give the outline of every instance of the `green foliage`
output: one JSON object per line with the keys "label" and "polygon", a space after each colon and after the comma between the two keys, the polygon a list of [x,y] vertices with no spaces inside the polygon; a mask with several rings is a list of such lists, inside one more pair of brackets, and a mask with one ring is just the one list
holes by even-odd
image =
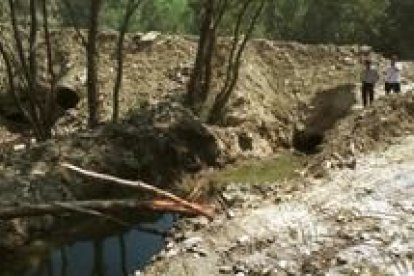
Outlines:
{"label": "green foliage", "polygon": [[273,38],[290,40],[297,39],[303,31],[304,21],[304,17],[308,10],[309,1],[305,0],[280,0],[278,1],[269,1],[265,10],[264,16],[262,19],[262,24],[264,28],[266,34]]}
{"label": "green foliage", "polygon": [[76,0],[68,0],[69,8],[65,5],[63,0],[58,2],[60,18],[63,26],[73,26],[75,22],[80,28],[85,28],[88,26],[90,14],[89,8],[90,4],[90,1]]}
{"label": "green foliage", "polygon": [[[195,13],[193,12],[191,0],[143,0],[141,7],[132,19],[129,30],[134,31],[145,31],[156,30],[164,32],[179,33],[186,33],[194,31],[194,18]],[[127,0],[106,0],[104,11],[101,16],[102,29],[118,29],[119,23],[124,15]],[[89,15],[89,0],[69,0],[70,4],[74,12],[73,14],[78,25],[83,28],[87,27]],[[59,1],[60,12],[63,25],[68,26],[72,25],[71,15],[64,4]]]}
{"label": "green foliage", "polygon": [[[295,40],[308,43],[348,43],[369,44],[387,52],[400,53],[406,56],[414,56],[414,24],[411,23],[414,12],[414,0],[345,0],[341,1],[325,0],[269,0],[261,19],[256,29],[256,36],[285,40]],[[142,5],[131,21],[130,31],[144,31],[156,30],[168,33],[181,33],[198,34],[200,26],[199,20],[201,0],[143,0]],[[103,29],[118,29],[121,20],[125,10],[126,0],[105,0],[105,6],[101,21]],[[76,21],[80,27],[87,27],[89,15],[89,0],[69,0],[73,9]],[[64,0],[55,0],[50,3],[58,3],[60,20],[63,25],[69,26],[73,23],[70,19],[70,14],[62,3]],[[230,34],[225,26],[231,26],[236,19],[231,11],[223,20],[222,34]],[[0,18],[4,19],[7,10],[1,0],[0,7]],[[24,0],[17,0],[18,3],[24,3]]]}
{"label": "green foliage", "polygon": [[193,18],[193,14],[188,2],[188,0],[155,0],[153,1],[146,1],[141,10],[139,17],[139,28],[142,30],[156,30],[164,32],[183,33],[187,33],[191,28]]}
{"label": "green foliage", "polygon": [[385,39],[384,49],[408,57],[412,59],[414,58],[414,24],[412,23],[414,12],[414,1],[410,0],[390,0],[390,4],[387,15],[387,24],[385,24],[383,32],[389,35]]}

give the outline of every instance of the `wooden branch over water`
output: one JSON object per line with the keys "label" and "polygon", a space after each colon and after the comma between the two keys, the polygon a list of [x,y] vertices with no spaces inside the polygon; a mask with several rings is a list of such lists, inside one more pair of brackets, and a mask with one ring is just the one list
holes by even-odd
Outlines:
{"label": "wooden branch over water", "polygon": [[153,193],[154,195],[161,196],[170,200],[182,206],[186,209],[192,210],[194,213],[202,215],[212,220],[213,216],[212,212],[195,203],[189,202],[171,193],[158,188],[143,182],[139,181],[132,181],[123,179],[108,175],[86,170],[68,163],[62,163],[61,166],[77,173],[88,177],[105,181],[124,187],[136,189]]}
{"label": "wooden branch over water", "polygon": [[43,204],[25,204],[15,207],[0,208],[0,220],[8,220],[16,218],[40,216],[45,215],[59,215],[64,213],[73,212],[79,213],[82,210],[89,210],[87,214],[91,214],[94,211],[108,212],[109,211],[118,211],[127,209],[134,210],[160,212],[171,212],[192,215],[200,214],[191,209],[185,208],[170,201],[160,200],[143,201],[127,199],[128,200],[100,200],[82,201],[60,202],[54,202]]}

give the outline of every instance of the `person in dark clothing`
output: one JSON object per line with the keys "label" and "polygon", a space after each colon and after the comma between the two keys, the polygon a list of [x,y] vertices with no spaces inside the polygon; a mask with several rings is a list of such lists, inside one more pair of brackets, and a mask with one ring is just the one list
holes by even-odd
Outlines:
{"label": "person in dark clothing", "polygon": [[371,104],[374,100],[375,85],[379,79],[379,75],[377,71],[373,66],[371,60],[366,60],[365,63],[365,67],[361,74],[362,88],[362,100],[364,107],[365,107]]}

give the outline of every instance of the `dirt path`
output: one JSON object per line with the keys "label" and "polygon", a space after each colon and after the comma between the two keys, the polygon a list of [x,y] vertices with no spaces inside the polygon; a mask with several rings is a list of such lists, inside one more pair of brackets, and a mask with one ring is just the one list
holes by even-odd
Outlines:
{"label": "dirt path", "polygon": [[[286,196],[281,193],[277,198],[280,203],[274,204],[277,190],[270,190],[271,196],[259,197],[253,194],[244,196],[242,207],[234,208],[235,217],[231,219],[221,218],[201,230],[190,232],[182,242],[170,242],[158,261],[149,267],[145,275],[296,275],[414,275],[414,235],[414,137],[409,137],[381,153],[375,153],[358,159],[356,170],[334,170],[328,178],[319,181],[309,180],[306,186]],[[258,204],[261,208],[251,208]]]}

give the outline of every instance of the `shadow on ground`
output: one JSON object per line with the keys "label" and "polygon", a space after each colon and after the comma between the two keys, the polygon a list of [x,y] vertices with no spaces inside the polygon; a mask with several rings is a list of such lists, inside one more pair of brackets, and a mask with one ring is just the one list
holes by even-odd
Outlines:
{"label": "shadow on ground", "polygon": [[355,84],[345,84],[317,93],[311,102],[309,110],[305,110],[306,114],[303,124],[300,129],[296,129],[293,138],[293,145],[298,151],[309,154],[318,152],[319,150],[318,146],[324,141],[325,132],[333,128],[338,121],[345,117],[351,112],[352,108],[356,101],[354,90],[355,90]]}

